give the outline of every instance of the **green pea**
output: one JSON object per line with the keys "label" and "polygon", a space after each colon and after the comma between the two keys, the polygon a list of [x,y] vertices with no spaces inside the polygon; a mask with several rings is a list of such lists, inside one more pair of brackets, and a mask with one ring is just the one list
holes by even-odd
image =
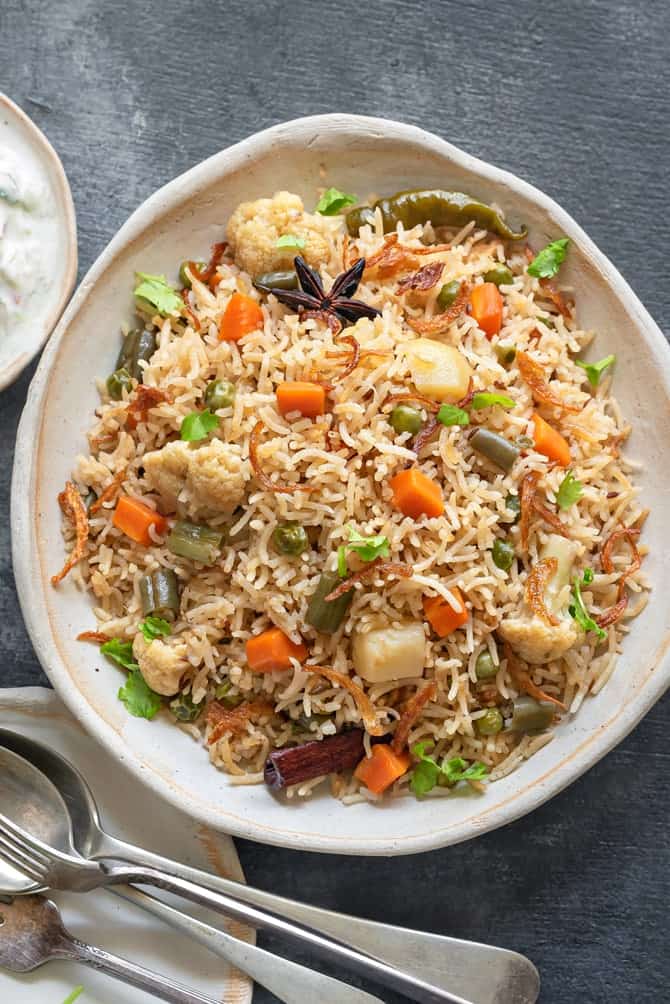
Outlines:
{"label": "green pea", "polygon": [[306,531],[299,523],[293,522],[287,522],[277,526],[273,532],[272,539],[275,548],[278,552],[289,556],[296,557],[303,553],[309,545],[309,541]]}
{"label": "green pea", "polygon": [[423,423],[420,412],[415,408],[409,405],[403,404],[399,404],[394,407],[390,413],[389,417],[389,421],[394,430],[398,433],[403,433],[408,432],[415,436],[420,430]]}
{"label": "green pea", "polygon": [[512,345],[497,344],[494,351],[501,365],[507,366],[514,362],[516,355],[516,347]]}
{"label": "green pea", "polygon": [[487,271],[484,275],[484,281],[493,283],[497,286],[505,285],[509,285],[513,283],[514,279],[512,272],[506,265],[499,265]]}
{"label": "green pea", "polygon": [[492,556],[494,564],[503,571],[508,571],[512,565],[515,555],[514,547],[506,541],[499,538],[495,540],[492,551]]}
{"label": "green pea", "polygon": [[243,694],[232,695],[228,694],[232,687],[232,683],[228,680],[217,686],[215,693],[216,700],[223,704],[227,709],[231,710],[237,707],[245,701]]}
{"label": "green pea", "polygon": [[500,711],[496,708],[489,708],[483,716],[477,719],[475,723],[476,730],[479,735],[484,736],[494,735],[500,732],[503,727],[503,717]]}
{"label": "green pea", "polygon": [[199,272],[207,268],[207,263],[202,261],[184,261],[181,265],[179,271],[179,279],[182,287],[190,289],[192,284],[189,276],[187,270],[191,265],[195,265]]}
{"label": "green pea", "polygon": [[521,505],[519,496],[514,493],[509,493],[505,499],[505,504],[507,509],[514,517],[512,521],[515,525],[521,519]]}
{"label": "green pea", "polygon": [[211,381],[207,386],[204,395],[204,401],[207,406],[214,411],[224,408],[232,406],[235,398],[236,390],[235,385],[227,380],[224,379]]}
{"label": "green pea", "polygon": [[124,390],[130,390],[132,386],[132,379],[130,373],[124,367],[116,370],[107,378],[106,385],[109,395],[112,399],[117,401],[122,399]]}
{"label": "green pea", "polygon": [[442,313],[451,306],[460,292],[461,286],[460,282],[454,280],[443,285],[437,297],[437,306]]}
{"label": "green pea", "polygon": [[475,674],[478,680],[483,680],[491,678],[497,674],[498,668],[495,664],[492,656],[488,649],[484,649],[478,656],[475,663]]}
{"label": "green pea", "polygon": [[177,721],[186,722],[193,722],[198,718],[204,706],[204,700],[195,704],[190,693],[182,693],[176,698],[170,702],[169,706],[172,713]]}

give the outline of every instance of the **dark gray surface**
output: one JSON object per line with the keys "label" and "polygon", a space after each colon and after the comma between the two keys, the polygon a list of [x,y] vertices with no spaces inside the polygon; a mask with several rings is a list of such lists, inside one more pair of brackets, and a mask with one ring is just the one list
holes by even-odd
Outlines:
{"label": "dark gray surface", "polygon": [[[664,0],[489,4],[483,0],[465,4],[399,0],[277,3],[101,2],[97,0],[0,0],[0,86],[32,115],[59,150],[70,178],[78,214],[81,271],[88,267],[132,209],[159,185],[211,153],[268,124],[304,114],[340,110],[395,117],[430,128],[471,152],[516,172],[554,196],[584,227],[626,276],[662,327],[670,312],[666,226],[669,96],[668,43],[670,8]],[[524,951],[539,965],[543,979],[542,1002],[659,1003],[669,998],[670,967],[665,926],[670,891],[667,790],[669,707],[667,700],[658,705],[629,739],[578,783],[528,818],[466,846],[394,861],[318,857],[237,842],[249,882],[350,912],[498,943]],[[44,683],[23,628],[11,574],[7,518],[0,522],[0,642],[4,656],[3,685]],[[26,376],[1,396],[0,506],[6,514],[14,433],[28,381]],[[257,990],[256,1004],[268,1004],[272,997]]]}

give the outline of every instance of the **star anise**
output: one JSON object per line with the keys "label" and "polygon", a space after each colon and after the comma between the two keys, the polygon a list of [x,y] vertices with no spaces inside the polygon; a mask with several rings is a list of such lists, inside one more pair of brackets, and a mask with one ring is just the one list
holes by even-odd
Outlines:
{"label": "star anise", "polygon": [[360,283],[365,267],[365,258],[360,258],[346,271],[336,277],[328,293],[324,289],[321,277],[300,255],[293,260],[301,290],[295,291],[261,285],[256,287],[267,293],[271,293],[282,303],[299,311],[323,316],[325,320],[354,323],[362,317],[373,318],[380,315],[380,311],[362,301],[351,298]]}

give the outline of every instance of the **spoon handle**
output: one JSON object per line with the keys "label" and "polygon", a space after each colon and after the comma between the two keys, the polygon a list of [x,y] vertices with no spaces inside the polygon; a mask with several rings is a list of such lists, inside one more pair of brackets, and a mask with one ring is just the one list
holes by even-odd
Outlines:
{"label": "spoon handle", "polygon": [[378,960],[340,942],[326,938],[314,931],[242,903],[230,897],[156,869],[109,863],[105,868],[104,885],[130,884],[151,885],[176,894],[191,901],[254,927],[270,930],[313,952],[332,963],[405,995],[418,1004],[473,1004],[473,1002]]}
{"label": "spoon handle", "polygon": [[128,960],[118,957],[99,948],[82,943],[73,937],[70,942],[71,958],[119,980],[144,991],[160,1000],[175,1004],[217,1004],[212,998],[184,987],[165,977]]}
{"label": "spoon handle", "polygon": [[130,887],[117,887],[111,891],[156,916],[250,976],[254,981],[268,990],[283,1004],[339,1004],[384,1004],[380,999],[352,986],[245,942],[180,911],[149,894]]}

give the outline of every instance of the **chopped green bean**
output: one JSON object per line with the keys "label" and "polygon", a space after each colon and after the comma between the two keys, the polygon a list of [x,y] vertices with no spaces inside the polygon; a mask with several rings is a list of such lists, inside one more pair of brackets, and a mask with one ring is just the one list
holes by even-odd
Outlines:
{"label": "chopped green bean", "polygon": [[520,520],[521,516],[521,505],[519,496],[514,493],[510,493],[506,496],[505,501],[506,507],[513,516],[514,517],[512,521],[515,525]]}
{"label": "chopped green bean", "polygon": [[353,598],[353,588],[335,600],[327,602],[325,598],[341,582],[338,572],[323,572],[320,580],[310,600],[306,615],[306,622],[322,633],[333,634],[338,630],[346,614],[348,608]]}
{"label": "chopped green bean", "polygon": [[299,285],[297,273],[292,270],[263,273],[254,279],[254,285],[258,288],[265,292],[273,288],[284,290],[295,290],[299,289]]}
{"label": "chopped green bean", "polygon": [[152,614],[164,614],[168,612],[178,613],[180,606],[180,600],[177,576],[172,569],[161,568],[152,573],[142,576],[139,583],[139,588],[143,614],[146,616]]}
{"label": "chopped green bean", "polygon": [[505,438],[490,430],[480,427],[475,431],[470,440],[472,447],[505,472],[509,472],[519,455],[519,449]]}
{"label": "chopped green bean", "polygon": [[555,710],[553,705],[547,702],[540,702],[527,695],[523,694],[513,700],[513,715],[510,727],[511,731],[522,733],[538,731],[545,729],[552,723]]}
{"label": "chopped green bean", "polygon": [[489,708],[484,715],[477,719],[475,723],[476,730],[479,735],[484,736],[494,735],[500,732],[503,727],[503,717],[500,711],[496,708]]}
{"label": "chopped green bean", "polygon": [[498,669],[489,650],[485,649],[478,654],[475,664],[475,675],[478,680],[482,680],[489,679],[497,675]]}
{"label": "chopped green bean", "polygon": [[289,556],[296,557],[303,553],[309,546],[309,540],[306,532],[303,526],[296,522],[286,522],[277,526],[273,532],[272,537],[272,541],[275,548],[278,552]]}
{"label": "chopped green bean", "polygon": [[205,525],[196,524],[186,521],[176,521],[166,541],[167,548],[174,554],[210,565],[218,558],[224,536],[224,532],[220,530],[215,530]]}
{"label": "chopped green bean", "polygon": [[497,538],[494,542],[492,550],[492,558],[495,565],[501,570],[506,571],[510,569],[515,557],[515,551],[513,545],[504,540]]}
{"label": "chopped green bean", "polygon": [[235,399],[236,391],[235,385],[228,380],[222,379],[209,382],[205,390],[204,397],[204,401],[208,408],[214,411],[232,406]]}
{"label": "chopped green bean", "polygon": [[135,379],[142,383],[143,371],[140,362],[149,360],[156,350],[156,335],[152,331],[136,329],[131,329],[126,335],[116,363],[116,370],[124,369]]}
{"label": "chopped green bean", "polygon": [[507,366],[514,362],[516,355],[516,347],[512,345],[500,344],[495,345],[495,353],[501,365]]}
{"label": "chopped green bean", "polygon": [[418,409],[406,404],[399,404],[394,407],[389,415],[389,422],[393,428],[398,433],[403,433],[408,432],[415,436],[419,432],[423,424],[421,414]]}

